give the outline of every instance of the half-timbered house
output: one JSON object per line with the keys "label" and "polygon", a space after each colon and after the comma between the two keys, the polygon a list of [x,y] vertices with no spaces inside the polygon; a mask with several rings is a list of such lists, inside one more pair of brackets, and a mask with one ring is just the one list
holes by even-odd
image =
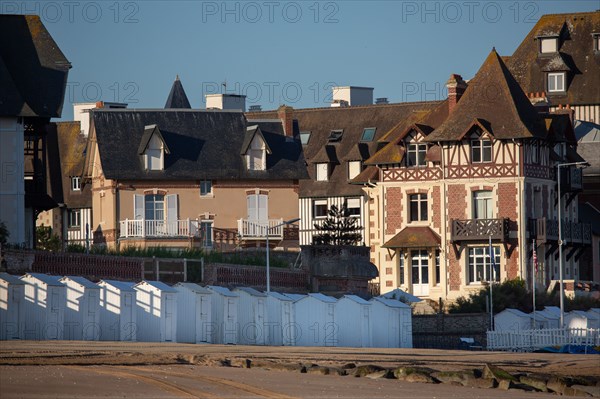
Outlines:
{"label": "half-timbered house", "polygon": [[389,143],[365,162],[367,169],[352,181],[363,186],[368,195],[371,232],[368,242],[375,264],[379,266],[381,291],[386,292],[399,287],[420,297],[452,300],[480,287],[490,280],[498,281],[520,277],[532,281],[532,240],[537,238],[539,267],[536,277],[541,285],[558,278],[557,208],[562,207],[565,245],[563,253],[566,279],[577,276],[581,248],[590,241],[590,225],[579,223],[576,196],[581,187],[581,171],[574,167],[562,169],[562,196],[557,200],[557,178],[555,164],[558,160],[580,161],[569,115],[541,113],[534,107],[511,74],[500,56],[493,50],[475,76],[468,84],[458,75],[452,75],[448,82],[448,99],[417,121],[405,120],[387,139]]}

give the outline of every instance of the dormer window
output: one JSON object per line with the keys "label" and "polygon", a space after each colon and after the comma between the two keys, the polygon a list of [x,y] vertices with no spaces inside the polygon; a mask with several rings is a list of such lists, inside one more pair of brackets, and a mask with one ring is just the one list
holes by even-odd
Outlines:
{"label": "dormer window", "polygon": [[341,141],[343,134],[343,130],[331,130],[328,140],[331,144],[333,142],[337,142]]}
{"label": "dormer window", "polygon": [[311,131],[302,131],[301,133],[300,131],[300,136],[301,144],[303,145],[307,145],[310,139],[311,133]]}
{"label": "dormer window", "polygon": [[246,164],[248,170],[258,171],[262,171],[266,170],[267,158],[266,160],[267,154],[271,154],[270,148],[266,142],[262,133],[258,125],[247,127],[247,135],[241,153],[244,156]]}
{"label": "dormer window", "polygon": [[551,73],[548,73],[547,82],[548,93],[565,92],[565,72],[555,72]]}
{"label": "dormer window", "polygon": [[71,176],[71,190],[74,191],[81,191],[81,177],[77,176],[73,176],[72,178]]}
{"label": "dormer window", "polygon": [[138,151],[139,155],[143,156],[143,161],[145,169],[151,171],[164,170],[164,159],[165,153],[169,154],[170,152],[159,129],[158,129],[157,125],[147,125],[145,129]]}
{"label": "dormer window", "polygon": [[361,142],[372,142],[375,136],[376,128],[365,128],[363,131],[361,138]]}
{"label": "dormer window", "polygon": [[328,163],[317,163],[316,166],[316,180],[319,181],[328,181],[329,166]]}
{"label": "dormer window", "polygon": [[348,161],[348,178],[349,180],[353,179],[361,173],[362,166],[362,162],[360,161]]}
{"label": "dormer window", "polygon": [[488,138],[485,137],[478,134],[473,134],[471,142],[471,159],[472,163],[486,163],[492,161],[492,141]]}
{"label": "dormer window", "polygon": [[558,37],[541,37],[543,38],[539,38],[540,44],[540,53],[544,54],[548,54],[555,53],[558,51]]}

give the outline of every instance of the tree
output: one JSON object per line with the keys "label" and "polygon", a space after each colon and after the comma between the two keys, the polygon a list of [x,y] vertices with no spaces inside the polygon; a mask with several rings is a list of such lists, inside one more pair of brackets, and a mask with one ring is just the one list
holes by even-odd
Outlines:
{"label": "tree", "polygon": [[313,236],[313,245],[357,245],[363,238],[359,231],[363,228],[357,224],[357,218],[350,215],[345,204],[340,208],[334,205],[327,211],[327,217],[323,222],[314,224],[315,228],[323,233]]}
{"label": "tree", "polygon": [[37,246],[36,244],[37,249],[45,250],[50,251],[59,251],[61,248],[61,241],[59,236],[53,233],[51,227],[42,225],[36,228]]}

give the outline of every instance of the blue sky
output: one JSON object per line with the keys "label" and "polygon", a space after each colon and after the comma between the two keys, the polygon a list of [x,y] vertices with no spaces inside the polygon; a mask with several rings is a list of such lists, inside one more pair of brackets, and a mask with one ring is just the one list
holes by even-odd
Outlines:
{"label": "blue sky", "polygon": [[0,5],[1,13],[37,13],[72,64],[62,119],[72,119],[72,103],[101,100],[127,102],[134,108],[163,107],[175,76],[179,75],[193,107],[204,108],[204,94],[223,91],[222,82],[227,81],[227,92],[248,95],[247,105],[259,104],[265,109],[273,109],[283,103],[298,107],[327,106],[332,85],[352,85],[375,87],[374,97],[387,97],[393,102],[441,99],[446,96],[444,84],[451,73],[459,73],[466,79],[471,78],[494,45],[501,55],[511,55],[542,14],[600,10],[600,1],[299,1],[62,1],[2,1]]}

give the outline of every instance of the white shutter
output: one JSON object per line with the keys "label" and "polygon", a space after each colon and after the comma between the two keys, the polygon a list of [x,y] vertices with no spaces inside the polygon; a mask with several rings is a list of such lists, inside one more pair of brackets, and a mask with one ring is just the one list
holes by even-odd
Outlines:
{"label": "white shutter", "polygon": [[258,220],[263,221],[267,221],[268,219],[268,196],[266,195],[258,195]]}
{"label": "white shutter", "polygon": [[178,211],[177,194],[173,194],[171,195],[167,195],[166,197],[167,209],[167,221],[176,221],[178,218]]}
{"label": "white shutter", "polygon": [[251,220],[258,220],[258,216],[257,195],[252,194],[247,196],[247,201],[248,219]]}
{"label": "white shutter", "polygon": [[134,195],[134,219],[139,220],[144,219],[145,215],[144,214],[144,196],[142,195],[136,195],[138,194]]}

